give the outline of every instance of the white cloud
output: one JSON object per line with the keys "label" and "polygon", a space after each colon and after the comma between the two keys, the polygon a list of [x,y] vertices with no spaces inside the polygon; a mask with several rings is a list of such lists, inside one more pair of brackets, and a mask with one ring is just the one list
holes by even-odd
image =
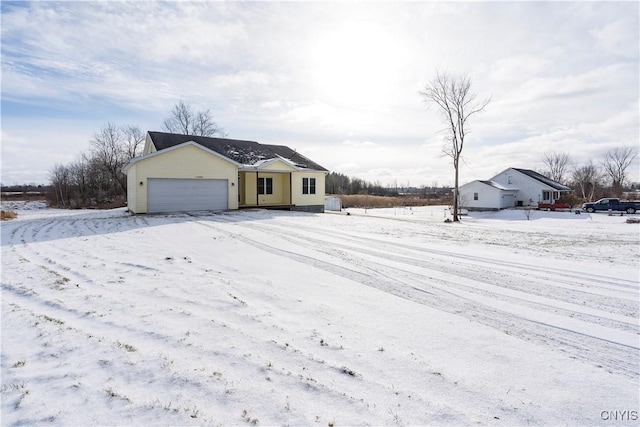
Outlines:
{"label": "white cloud", "polygon": [[357,149],[370,149],[379,145],[371,141],[360,141],[346,140],[341,143],[345,146],[353,147]]}
{"label": "white cloud", "polygon": [[37,121],[23,120],[12,120],[8,126],[4,120],[1,134],[2,146],[2,173],[1,182],[6,185],[29,183],[43,184],[48,182],[49,172],[55,164],[66,164],[75,160],[80,157],[80,153],[88,151],[90,138],[98,128],[89,123],[74,121],[45,119]]}
{"label": "white cloud", "polygon": [[[424,184],[452,182],[453,167],[441,154],[443,126],[435,108],[426,109],[417,93],[439,68],[455,73],[470,72],[478,96],[494,98],[486,111],[473,119],[465,154],[468,167],[462,171],[467,179],[486,178],[486,172],[510,166],[537,167],[545,150],[561,148],[595,160],[612,146],[637,143],[638,135],[640,5],[636,3],[582,2],[367,3],[183,2],[59,2],[3,3],[2,8],[2,71],[3,131],[9,128],[9,137],[3,137],[3,179],[18,162],[28,168],[28,156],[17,157],[18,135],[37,150],[47,150],[41,130],[28,127],[20,128],[17,122],[46,123],[58,146],[56,153],[79,153],[78,143],[114,117],[108,115],[112,108],[129,122],[158,127],[174,103],[180,99],[211,110],[232,137],[292,145],[332,171],[356,173],[375,181],[378,174]],[[71,114],[84,115],[93,112],[91,132]],[[56,117],[65,116],[64,124],[43,115],[43,109],[58,110]],[[343,141],[376,144],[353,147]]]}

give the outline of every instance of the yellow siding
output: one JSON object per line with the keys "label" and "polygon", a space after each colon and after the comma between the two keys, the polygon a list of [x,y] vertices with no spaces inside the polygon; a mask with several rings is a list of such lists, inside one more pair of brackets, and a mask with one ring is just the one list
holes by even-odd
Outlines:
{"label": "yellow siding", "polygon": [[288,174],[282,174],[282,181],[283,203],[285,204],[291,204],[291,196],[292,198],[291,189],[291,175],[287,173]]}
{"label": "yellow siding", "polygon": [[265,205],[284,204],[289,197],[288,193],[285,194],[285,189],[288,189],[288,185],[289,175],[273,173],[269,173],[260,171],[258,175],[259,178],[273,178],[273,194],[262,194],[258,196],[259,205]]}
{"label": "yellow siding", "polygon": [[239,205],[243,205],[246,204],[246,178],[245,174],[241,173],[238,173],[238,201]]}
{"label": "yellow siding", "polygon": [[143,151],[143,155],[146,155],[156,151],[156,150],[151,140],[151,138],[148,132],[145,141],[145,143]]}
{"label": "yellow siding", "polygon": [[[261,170],[260,172],[240,172],[241,190],[240,205],[248,206],[271,205],[290,204],[291,194],[290,177],[290,173],[285,173],[265,172]],[[257,180],[258,176],[261,178],[272,178],[272,184],[273,194],[257,195]]]}
{"label": "yellow siding", "polygon": [[[160,153],[152,157],[138,161],[127,173],[136,177],[135,193],[134,198],[135,208],[131,210],[137,213],[147,213],[147,178],[176,178],[227,179],[229,184],[228,195],[228,209],[237,209],[238,205],[237,174],[237,166],[213,154],[192,145],[188,145],[180,148]],[[141,180],[143,185],[138,185]]]}
{"label": "yellow siding", "polygon": [[127,175],[127,205],[129,210],[134,213],[137,213],[136,206],[137,208],[136,201],[137,192],[134,190],[138,184],[136,178],[136,170],[135,166],[128,170]]}
{"label": "yellow siding", "polygon": [[[292,204],[299,206],[307,206],[320,205],[324,206],[325,186],[325,172],[294,172],[291,179],[292,185]],[[316,194],[302,194],[302,184],[303,178],[316,178]]]}
{"label": "yellow siding", "polygon": [[272,163],[270,163],[259,169],[262,171],[277,171],[281,172],[285,171],[287,172],[291,172],[295,171],[295,168],[294,168],[290,165],[280,160],[277,160]]}
{"label": "yellow siding", "polygon": [[257,197],[256,172],[244,172],[240,174],[241,176],[242,187],[241,188],[241,205],[256,205]]}

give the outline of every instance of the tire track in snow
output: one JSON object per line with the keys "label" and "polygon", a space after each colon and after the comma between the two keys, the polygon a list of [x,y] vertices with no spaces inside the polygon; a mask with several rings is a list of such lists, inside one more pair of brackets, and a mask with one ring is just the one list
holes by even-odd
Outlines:
{"label": "tire track in snow", "polygon": [[[354,235],[344,230],[340,230],[339,240],[351,241],[358,244],[363,244],[367,247],[375,247],[382,246],[403,249],[447,257],[454,256],[458,259],[464,259],[481,263],[504,267],[512,267],[519,270],[524,269],[529,272],[534,271],[541,273],[545,277],[554,277],[557,282],[559,278],[571,278],[580,280],[579,284],[582,285],[585,280],[593,287],[601,287],[608,290],[619,290],[628,292],[630,296],[637,297],[639,288],[637,282],[623,279],[613,279],[608,276],[603,276],[575,271],[568,271],[547,266],[543,267],[511,261],[492,258],[487,258],[464,254],[455,253],[397,242]],[[298,230],[303,230],[336,239],[336,232],[329,232],[324,229],[296,223],[294,227],[278,219],[273,219],[269,223],[285,227],[290,232]],[[424,226],[424,223],[418,222],[417,223]],[[235,220],[235,222],[241,223],[241,221]]]}
{"label": "tire track in snow", "polygon": [[[571,260],[578,256],[583,259],[598,262],[605,260],[612,262],[622,262],[628,265],[637,266],[638,257],[626,257],[621,261],[619,257],[611,256],[619,251],[621,247],[625,247],[637,254],[637,242],[628,240],[608,239],[600,242],[597,251],[580,252],[579,247],[592,245],[594,240],[592,235],[576,235],[564,233],[560,234],[556,231],[552,238],[548,232],[535,231],[525,232],[517,230],[505,230],[472,222],[462,221],[459,227],[455,227],[456,240],[478,241],[485,244],[496,245],[503,248],[533,250],[536,256],[540,253],[546,256],[551,256],[555,258]],[[432,224],[420,219],[409,219],[384,215],[351,213],[351,215],[363,218],[372,218],[389,220],[401,223],[417,224],[421,226],[419,233],[421,234],[439,239],[448,240],[452,238],[450,234],[433,232]],[[487,232],[499,238],[490,241],[485,238]],[[529,242],[533,238],[539,244],[534,248],[530,247]],[[566,240],[558,245],[558,238]],[[518,239],[513,239],[514,234],[522,237]],[[425,226],[430,227],[425,230]],[[600,237],[596,235],[596,240]]]}
{"label": "tire track in snow", "polygon": [[[576,286],[568,288],[558,283],[558,277],[555,273],[549,277],[540,275],[529,276],[526,264],[519,271],[511,267],[506,270],[495,268],[490,269],[474,260],[473,264],[458,260],[457,254],[449,253],[432,259],[417,248],[405,255],[398,255],[389,250],[383,251],[379,246],[375,249],[333,243],[333,245],[358,256],[365,255],[373,258],[378,266],[388,261],[392,261],[409,266],[446,272],[462,278],[469,278],[469,271],[473,271],[473,281],[501,287],[504,291],[493,292],[494,295],[505,297],[510,290],[531,296],[517,300],[545,309],[562,311],[571,316],[579,315],[593,320],[600,319],[607,322],[615,328],[640,332],[640,328],[635,319],[637,315],[637,293],[616,291],[617,297],[600,293],[593,293]],[[328,252],[323,250],[325,241],[299,236],[302,241],[315,243],[318,251]],[[493,265],[490,259],[485,259],[485,264]],[[575,303],[583,300],[584,308]],[[478,287],[467,287],[467,289],[476,289],[481,292]],[[550,302],[534,302],[542,299]],[[556,299],[560,304],[553,304]]]}
{"label": "tire track in snow", "polygon": [[[383,274],[375,268],[366,267],[372,274],[364,273],[353,268],[342,267],[336,264],[289,251],[249,238],[241,234],[226,230],[209,222],[198,221],[200,225],[228,233],[232,237],[260,249],[337,274],[355,281],[413,301],[468,318],[503,331],[508,334],[527,340],[547,345],[553,349],[590,363],[596,366],[634,378],[640,377],[640,369],[636,362],[639,352],[637,346],[609,340],[601,336],[595,336],[533,319],[525,318],[516,314],[489,307],[478,301],[479,297],[469,292],[451,289],[457,283],[449,281],[435,285],[432,277],[423,277],[431,282],[428,289],[418,289],[396,279],[389,274]],[[311,245],[308,250],[317,250],[316,246]],[[400,270],[405,275],[410,272]],[[463,275],[460,279],[467,280]]]}
{"label": "tire track in snow", "polygon": [[[31,228],[26,225],[17,230],[16,238],[20,239],[21,244],[10,244],[11,249],[18,257],[38,266],[43,269],[54,273],[68,280],[72,278],[78,282],[84,284],[94,284],[93,279],[87,275],[71,268],[71,267],[55,260],[68,258],[70,252],[63,252],[51,245],[40,245],[36,248],[33,244],[37,242],[36,235],[48,236],[46,230],[50,230],[55,224],[49,224],[45,231],[40,227],[29,224]],[[26,234],[32,234],[32,239],[28,241],[24,238]],[[49,251],[43,255],[42,250]]]}
{"label": "tire track in snow", "polygon": [[[489,269],[476,261],[482,258],[475,257],[474,262],[460,265],[457,254],[440,251],[438,258],[429,257],[429,250],[426,255],[421,247],[401,245],[412,250],[396,251],[394,245],[385,245],[383,241],[376,245],[362,245],[354,238],[351,245],[310,237],[307,226],[307,234],[281,226],[288,233],[278,233],[270,226],[265,228],[258,225],[238,222],[237,225],[261,231],[306,247],[310,249],[332,255],[340,254],[333,248],[339,248],[351,264],[367,262],[353,256],[367,255],[374,258],[374,265],[379,265],[390,260],[405,265],[446,272],[462,277],[467,277],[470,270],[474,271],[474,280],[531,295],[533,299],[549,299],[549,295],[567,304],[554,305],[547,303],[535,303],[527,299],[519,299],[546,309],[557,309],[573,316],[578,315],[594,320],[598,318],[608,322],[615,328],[639,332],[640,328],[636,321],[637,313],[637,292],[618,291],[614,292],[625,300],[598,293],[593,294],[577,286],[568,289],[558,283],[558,274],[554,273],[547,276],[538,275],[531,278],[527,273],[529,266],[523,263],[518,270],[512,267],[504,270],[493,268]],[[575,304],[575,300],[584,300],[584,306],[590,306],[595,310],[589,310]],[[612,315],[608,313],[618,312],[625,307],[625,312],[620,315]],[[492,259],[483,259],[484,263],[493,266]],[[335,239],[335,234],[322,233]],[[350,258],[344,251],[354,254]],[[603,307],[603,300],[609,302]]]}
{"label": "tire track in snow", "polygon": [[[363,244],[356,238],[350,238],[340,235],[341,241],[350,241],[351,246],[335,242],[335,235],[307,227],[306,234],[302,234],[296,230],[290,230],[284,235],[276,234],[286,240],[288,236],[297,237],[301,242],[315,242],[314,250],[323,251],[323,246],[344,248],[349,251],[362,253],[374,256],[381,256],[382,260],[392,259],[412,265],[449,272],[465,278],[470,270],[474,270],[474,279],[506,288],[534,295],[540,299],[553,295],[554,298],[578,309],[573,315],[590,316],[583,309],[576,306],[575,301],[581,301],[584,306],[599,311],[604,320],[614,326],[618,324],[618,329],[629,329],[630,324],[637,329],[638,305],[638,284],[635,284],[636,292],[606,285],[602,287],[595,285],[590,277],[581,281],[572,280],[568,283],[561,272],[544,270],[537,274],[529,274],[530,265],[508,262],[505,268],[495,264],[493,259],[473,257],[473,262],[464,263],[467,257],[444,251],[435,251],[425,248],[385,241],[376,241],[374,245],[371,239],[363,239],[367,244]],[[616,313],[627,318],[623,320],[624,324],[610,321],[611,316],[607,313]],[[334,240],[329,241],[310,237],[308,232],[320,234]],[[243,223],[237,223],[242,226],[257,227]],[[438,254],[434,257],[429,256],[434,252]],[[396,255],[402,252],[408,256]],[[270,232],[268,227],[264,232]],[[384,253],[382,248],[388,248]]]}
{"label": "tire track in snow", "polygon": [[[265,330],[256,330],[256,325],[230,327],[222,324],[222,329],[233,335],[234,346],[229,348],[217,344],[212,347],[210,338],[203,339],[201,344],[186,342],[171,334],[134,328],[130,325],[101,320],[96,323],[90,314],[81,312],[55,301],[51,301],[10,286],[3,285],[4,304],[18,308],[28,313],[33,319],[44,318],[64,326],[64,335],[81,334],[94,350],[100,346],[108,345],[121,354],[126,354],[127,348],[136,347],[129,361],[123,361],[128,367],[115,368],[114,364],[122,364],[117,354],[110,355],[108,360],[104,359],[99,371],[92,373],[92,383],[112,384],[119,394],[126,396],[134,408],[151,406],[147,398],[135,394],[136,383],[167,383],[162,388],[166,388],[178,382],[196,396],[190,397],[203,416],[216,416],[207,413],[206,403],[213,393],[223,396],[235,393],[235,389],[240,389],[242,395],[251,395],[253,382],[266,377],[266,381],[285,390],[294,390],[298,393],[309,393],[309,399],[324,400],[345,399],[361,411],[370,411],[369,404],[360,393],[365,389],[369,393],[372,388],[391,390],[385,382],[376,378],[359,378],[369,384],[364,387],[359,383],[354,383],[342,372],[344,364],[329,354],[318,355],[306,346],[297,347],[288,343],[272,341],[265,338],[274,335]],[[477,392],[452,383],[439,383],[439,389],[450,389],[447,394],[454,392],[478,400]],[[135,370],[135,379],[113,384],[109,373]],[[257,374],[247,383],[234,373],[237,369],[241,372],[253,371]],[[204,384],[202,375],[213,374],[220,382],[212,387],[211,382]],[[253,349],[250,353],[238,353],[237,349],[239,337],[248,342],[240,348]],[[426,407],[431,402],[423,400],[418,393],[413,398],[416,405]],[[287,364],[271,366],[270,360],[283,360],[283,352]],[[146,366],[163,364],[162,377],[158,376],[158,370]],[[215,354],[216,365],[211,366],[205,361]],[[279,404],[278,395],[270,402],[265,402],[266,406]],[[448,412],[464,416],[454,405]],[[85,346],[86,342],[78,343],[76,338],[71,340],[76,346]],[[370,418],[379,420],[380,414],[373,412]],[[68,338],[58,337],[63,347]],[[496,406],[487,397],[486,406]],[[100,387],[90,390],[95,393],[100,391]],[[223,337],[217,337],[218,344]],[[74,349],[64,350],[71,353]],[[84,377],[78,377],[84,382]]]}
{"label": "tire track in snow", "polygon": [[[370,286],[375,283],[380,287],[379,280],[380,275],[385,275],[390,281],[384,285],[385,288],[392,288],[398,285],[398,272],[390,273],[384,273],[378,269],[369,268],[374,274],[364,274],[369,277],[361,276],[355,280]],[[462,312],[467,313],[467,317],[473,318],[477,318],[483,314],[477,309],[470,312],[468,302],[457,310],[449,310],[447,311],[460,313]],[[402,290],[395,289],[394,293],[399,294],[405,298],[416,300],[415,295],[411,295],[407,293],[406,289]],[[449,294],[449,300],[442,301],[438,304],[431,304],[435,307],[447,310],[447,305],[452,307]],[[59,275],[71,271],[69,267],[63,265],[62,270],[58,270]],[[413,286],[409,288],[416,292],[430,292]],[[354,270],[350,272],[342,275],[346,277],[353,278]],[[446,285],[449,287],[458,285],[454,282],[449,281]],[[425,277],[419,277],[417,281],[424,281]],[[411,277],[407,280],[416,281],[416,277]],[[431,288],[430,294],[433,296],[435,291]],[[407,274],[404,270],[400,270],[400,274]],[[348,250],[353,250],[353,247],[347,247]],[[407,288],[408,282],[403,283]],[[428,281],[434,278],[427,277]],[[46,261],[51,262],[51,258]],[[311,249],[317,249],[316,246]],[[305,239],[309,239],[305,235]],[[353,259],[349,260],[353,263]],[[226,220],[229,218],[223,218]],[[248,224],[242,224],[246,226]]]}
{"label": "tire track in snow", "polygon": [[[57,320],[68,325],[78,331],[83,331],[88,337],[103,334],[106,329],[113,331],[100,339],[117,343],[121,341],[136,343],[150,339],[163,341],[163,347],[168,343],[172,348],[178,340],[172,336],[153,333],[159,328],[157,324],[150,325],[140,322],[134,330],[127,324],[114,319],[98,318],[90,312],[83,312],[81,307],[72,303],[80,299],[65,298],[63,294],[49,292],[54,299],[27,292],[9,285],[3,285],[3,291],[6,297],[13,294],[14,298],[6,298],[11,304],[18,305],[36,315],[35,313]],[[311,362],[320,363],[328,367],[333,374],[327,378],[326,371],[322,373],[324,379],[320,381],[316,379],[302,378],[303,371],[297,375],[301,378],[293,381],[302,381],[314,388],[319,388],[332,395],[341,396],[346,395],[336,389],[336,385],[345,382],[341,369],[342,364],[336,361],[332,364],[329,360],[318,361],[313,355],[303,354],[288,344],[286,350],[298,355],[300,367]],[[58,258],[62,255],[81,258],[85,253],[68,248],[69,252],[51,245],[44,246],[45,252],[36,251],[29,245],[24,245],[27,249],[23,254],[29,256],[29,261],[35,264],[39,262],[47,271],[55,274],[55,270],[75,276],[77,272],[73,268],[51,261],[51,258]],[[263,340],[265,336],[274,336],[273,331],[261,322],[255,315],[247,327],[247,316],[237,316],[235,328],[228,322],[234,318],[226,312],[224,327],[233,332],[235,341],[241,335],[254,344],[246,344],[245,348],[251,348]],[[189,301],[163,293],[164,296],[154,295],[154,311],[166,312],[169,306],[180,306],[189,307]],[[115,307],[121,303],[121,295],[113,295],[104,300],[109,294],[106,288],[90,288],[94,294],[102,299],[101,304]],[[196,312],[200,312],[201,317],[212,311],[208,306],[197,307]],[[278,352],[286,348],[281,344],[274,341],[266,344],[276,347]],[[263,360],[264,355],[257,355],[256,365],[268,363]],[[40,238],[49,238],[50,233],[41,233]],[[276,373],[281,376],[290,376],[292,372]],[[82,223],[73,223],[77,230]],[[137,295],[127,295],[135,300]],[[145,346],[154,347],[149,341]],[[52,224],[50,231],[56,231]],[[141,291],[136,293],[142,298]],[[172,322],[169,317],[167,326]],[[194,324],[195,329],[200,328]],[[65,224],[59,224],[64,228]],[[415,399],[419,403],[419,397]]]}
{"label": "tire track in snow", "polygon": [[[243,353],[238,350],[229,350],[223,354],[224,360],[220,364],[221,369],[234,381],[241,381],[231,376],[235,368],[234,362],[254,370],[257,378],[262,373],[269,356],[278,352],[288,351],[292,354],[287,356],[287,363],[284,367],[290,375],[283,371],[272,374],[274,380],[279,382],[273,386],[282,389],[298,391],[311,390],[309,397],[315,399],[323,399],[327,394],[352,400],[355,408],[365,411],[363,403],[355,402],[360,396],[350,388],[349,378],[339,372],[340,364],[338,359],[325,359],[330,368],[318,386],[313,382],[305,379],[308,374],[301,367],[315,365],[313,358],[318,359],[321,354],[317,349],[312,352],[307,350],[303,343],[290,345],[290,350],[283,349],[282,343],[265,343],[262,335],[270,331],[265,332],[266,328],[260,329],[260,325],[242,321],[242,316],[236,316],[237,322],[230,322],[229,327],[234,335],[243,336],[241,341],[243,348],[251,348],[249,352]],[[428,305],[435,301],[439,301],[444,309],[454,300],[462,300],[461,296],[454,292],[447,294],[446,289],[454,285],[444,280],[440,283],[428,275],[419,274],[402,266],[398,267],[395,263],[407,263],[410,267],[412,248],[405,257],[399,256],[392,260],[387,260],[384,251],[378,251],[378,244],[367,242],[360,243],[358,249],[346,244],[341,247],[335,247],[337,255],[330,252],[322,253],[318,252],[317,243],[325,241],[317,237],[315,242],[305,240],[306,236],[298,232],[298,224],[290,224],[288,230],[296,235],[292,241],[297,245],[293,248],[300,248],[301,255],[312,250],[322,256],[315,267],[322,269],[331,268],[331,264],[335,263],[344,268],[336,273],[345,277],[357,273],[362,274],[355,279],[372,278],[373,282],[369,286],[377,287],[382,284],[393,288],[383,290],[393,293],[399,293],[404,292],[404,298],[416,301],[417,295],[423,294],[422,304]],[[203,371],[195,370],[201,368],[201,357],[206,358],[215,347],[205,345],[207,337],[211,342],[218,337],[193,336],[193,342],[203,347],[195,354],[199,361],[182,360],[183,357],[193,357],[191,350],[181,346],[186,345],[177,334],[173,333],[170,328],[160,330],[170,336],[171,340],[167,342],[166,348],[178,347],[178,351],[169,350],[165,353],[167,364],[173,363],[168,372],[166,381],[162,381],[161,387],[168,388],[187,385],[189,390],[205,396],[194,400],[200,407],[202,414],[206,412],[205,408],[211,393],[216,392],[224,393],[221,387],[209,387],[200,394],[203,384],[201,376]],[[47,290],[48,295],[39,300],[25,294],[23,299],[19,295],[22,289],[14,287],[15,291],[9,289],[9,296],[14,304],[22,304],[25,310],[34,309],[33,316],[39,316],[35,313],[48,313],[51,317],[65,319],[66,324],[77,329],[81,333],[95,331],[101,329],[101,323],[93,323],[91,314],[82,319],[82,311],[83,305],[81,299],[76,297],[67,298],[70,294],[61,293],[56,295],[52,290]],[[57,245],[30,245],[27,252],[22,253],[30,255],[31,251],[39,253],[31,260],[48,265],[43,260],[47,258],[64,264],[54,264],[54,270],[64,272],[67,266],[72,272],[83,272],[82,263],[75,260],[94,255],[88,253],[81,248],[71,248],[66,252],[67,246]],[[138,345],[135,341],[139,339],[142,346],[158,349],[158,344],[164,347],[165,341],[145,335],[146,332],[158,330],[158,324],[148,324],[141,328],[136,327],[122,330],[116,319],[110,319],[110,333],[105,333],[105,337],[114,338],[118,341]],[[472,295],[469,302],[454,302],[459,307],[468,308],[474,320],[488,324],[499,319],[502,322],[493,325],[507,332],[528,326],[522,323],[514,323],[505,326],[504,321],[509,322],[512,318],[496,312],[491,312],[474,300],[476,296]],[[467,397],[469,402],[475,402],[476,407],[480,406],[497,408],[501,406],[502,401],[488,396],[478,396],[475,390],[462,390],[462,397],[456,402],[463,403]],[[556,337],[542,333],[538,337],[518,336],[523,339],[540,340],[549,339],[547,345],[556,346],[559,351],[565,351],[570,333],[561,336],[562,340],[554,341]],[[71,235],[82,228],[82,221],[60,224],[61,229],[50,228],[47,235],[39,233],[38,238],[47,239],[53,237],[64,228]],[[243,243],[274,254],[273,248],[265,247],[261,239],[252,239],[252,236],[243,231],[239,233],[248,239]],[[113,253],[118,248],[108,245],[104,247],[105,255],[98,251],[96,259],[104,261],[111,260],[112,263],[107,263],[107,268],[113,268]],[[365,384],[363,388],[374,388],[387,387],[393,382],[387,381],[377,385],[376,378],[357,378]],[[415,282],[428,282],[432,280],[443,285],[443,289],[421,289],[415,286]],[[164,292],[151,296],[147,296],[149,301],[153,303],[175,297],[180,295]],[[114,292],[110,293],[95,288],[94,290],[108,300],[103,304],[112,304],[117,302],[118,294]],[[457,389],[449,382],[443,389],[451,404],[451,396],[456,396]],[[255,230],[277,237],[268,221]],[[236,383],[232,385],[240,390],[240,394],[246,393],[250,394],[251,384]],[[127,296],[137,303],[136,299],[144,295],[144,288],[135,287],[136,291]],[[133,398],[135,406],[154,406],[150,401],[143,398]],[[110,227],[100,225],[100,221],[96,219],[94,228],[100,234],[105,233]],[[603,347],[594,346],[583,350],[587,351],[611,353],[611,349],[607,349]],[[153,371],[144,371],[143,363],[138,363],[135,367],[141,377],[146,376],[145,372],[153,374]],[[110,367],[115,372],[131,372],[132,367],[123,364],[116,369]],[[145,361],[151,361],[158,362],[158,355],[152,352],[144,355]],[[189,298],[176,298],[175,304],[183,307],[191,302]],[[200,315],[200,309],[194,309],[191,314],[196,322],[205,321],[199,318],[205,315]],[[456,409],[463,406],[454,406],[444,408],[448,414],[457,414]],[[151,217],[150,225],[177,223],[175,222],[158,222]],[[308,265],[312,265],[313,256],[301,261]],[[370,415],[369,419],[380,419],[380,410],[374,415]],[[216,217],[215,224],[225,227],[225,223]],[[580,340],[576,340],[575,346],[590,343]],[[130,397],[128,390],[124,385],[124,390],[116,389]],[[434,403],[421,401],[418,403],[424,407]],[[228,235],[233,236],[233,228],[224,230]],[[377,259],[380,265],[371,265],[371,259]],[[266,404],[276,405],[282,403],[274,400]],[[327,250],[332,250],[334,242],[329,242]],[[277,254],[291,260],[290,254]],[[28,306],[24,301],[33,302],[34,306]],[[202,310],[207,311],[211,308],[207,306],[202,306]],[[594,358],[586,359],[591,363],[598,360]],[[123,352],[122,348],[116,348],[114,352]],[[637,360],[637,355],[630,357],[631,361]],[[124,267],[130,267],[136,271],[137,265]],[[358,263],[362,265],[349,265],[350,262]],[[501,416],[504,423],[509,418]],[[351,360],[357,360],[355,356],[351,354]],[[81,232],[77,235],[83,236],[88,234]],[[433,264],[437,268],[438,264],[434,259]],[[137,306],[132,306],[130,310],[136,310]],[[570,354],[576,350],[568,348]],[[162,307],[159,314],[164,315]],[[104,236],[111,240],[113,236]],[[135,256],[133,252],[126,256]],[[602,364],[605,368],[609,369],[608,365]],[[186,275],[190,270],[183,270]],[[127,289],[128,294],[134,289]],[[492,318],[498,315],[500,319]],[[541,328],[549,327],[543,324]],[[248,331],[251,335],[245,337]],[[367,247],[368,253],[363,252]],[[60,255],[67,255],[61,259]],[[300,379],[299,374],[305,377]],[[147,274],[153,274],[151,270]],[[429,382],[429,386],[435,385]],[[532,420],[537,419],[533,415]],[[121,230],[116,227],[115,231]],[[69,309],[75,310],[70,313]],[[14,291],[16,295],[11,296]],[[109,345],[113,347],[113,342]],[[457,420],[466,418],[462,417]]]}

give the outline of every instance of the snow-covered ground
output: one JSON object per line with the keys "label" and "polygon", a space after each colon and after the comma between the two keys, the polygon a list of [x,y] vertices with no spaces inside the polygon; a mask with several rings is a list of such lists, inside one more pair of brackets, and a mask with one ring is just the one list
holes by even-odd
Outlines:
{"label": "snow-covered ground", "polygon": [[627,217],[565,212],[533,212],[529,221],[521,210],[470,214],[459,223],[446,224],[443,206],[407,209],[350,210],[344,213],[311,214],[260,210],[215,214],[131,216],[121,209],[106,211],[67,211],[18,208],[19,219],[2,223],[2,425],[473,425],[638,425],[640,354],[639,298],[640,226],[624,223]]}

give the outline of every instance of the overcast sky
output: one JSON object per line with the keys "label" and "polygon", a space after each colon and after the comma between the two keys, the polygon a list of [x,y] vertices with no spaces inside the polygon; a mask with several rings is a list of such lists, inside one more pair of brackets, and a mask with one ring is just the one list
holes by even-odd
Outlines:
{"label": "overcast sky", "polygon": [[[89,148],[90,137],[108,122],[137,125],[144,130],[158,130],[174,104],[182,100],[199,109],[210,109],[229,137],[290,146],[330,170],[384,184],[447,185],[454,183],[452,161],[442,155],[444,127],[436,107],[428,108],[418,94],[440,69],[453,74],[469,73],[478,98],[493,98],[485,112],[473,117],[463,153],[461,182],[489,178],[509,166],[541,170],[544,152],[569,152],[578,163],[602,160],[606,152],[616,146],[639,146],[640,2],[242,2],[2,2],[2,184],[46,183],[53,164],[71,162]],[[640,182],[640,168],[637,158],[630,178]]]}

